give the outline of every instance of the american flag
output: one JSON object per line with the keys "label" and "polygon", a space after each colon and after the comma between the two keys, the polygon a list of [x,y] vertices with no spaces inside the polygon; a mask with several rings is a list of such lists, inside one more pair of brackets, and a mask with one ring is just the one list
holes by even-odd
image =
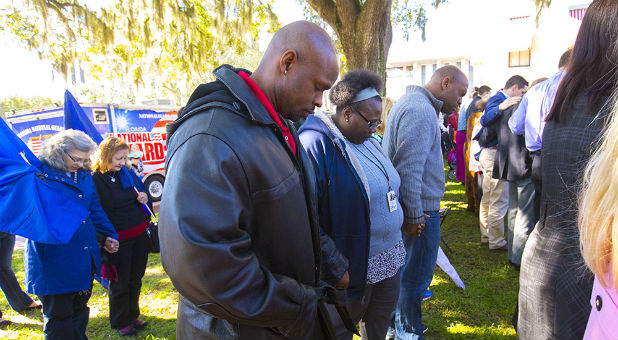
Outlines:
{"label": "american flag", "polygon": [[151,140],[154,141],[163,141],[163,139],[161,135],[161,133],[151,133]]}
{"label": "american flag", "polygon": [[578,20],[583,20],[583,18],[586,12],[587,8],[579,8],[577,9],[570,9],[569,12],[570,16]]}
{"label": "american flag", "polygon": [[29,141],[29,148],[31,149],[34,154],[34,155],[38,157],[38,154],[40,150],[42,147],[42,138],[40,137],[31,137]]}

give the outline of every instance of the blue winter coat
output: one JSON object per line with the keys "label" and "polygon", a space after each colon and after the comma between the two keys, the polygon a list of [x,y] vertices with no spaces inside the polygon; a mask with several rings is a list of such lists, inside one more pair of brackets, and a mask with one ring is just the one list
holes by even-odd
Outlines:
{"label": "blue winter coat", "polygon": [[366,280],[370,241],[370,210],[366,187],[368,186],[363,170],[358,160],[347,151],[344,138],[337,129],[339,136],[335,135],[325,122],[327,115],[318,111],[315,115],[310,115],[299,130],[299,138],[312,161],[317,182],[319,222],[325,233],[333,239],[338,249],[349,261],[350,284],[347,292],[349,297],[360,300],[363,296]]}
{"label": "blue winter coat", "polygon": [[100,255],[96,232],[117,239],[117,234],[105,213],[101,208],[94,185],[91,174],[82,170],[77,171],[77,184],[64,172],[53,169],[43,163],[41,170],[47,181],[53,185],[60,193],[77,196],[82,204],[90,213],[77,229],[67,244],[48,244],[40,243],[29,240],[26,245],[24,254],[25,270],[25,280],[28,293],[39,295],[55,295],[85,290],[91,288],[93,264],[96,272],[100,274]]}

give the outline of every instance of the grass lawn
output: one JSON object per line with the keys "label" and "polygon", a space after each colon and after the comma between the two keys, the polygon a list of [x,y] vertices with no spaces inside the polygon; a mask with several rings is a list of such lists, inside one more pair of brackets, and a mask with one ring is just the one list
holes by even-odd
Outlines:
{"label": "grass lawn", "polygon": [[490,252],[486,246],[481,247],[478,220],[473,213],[466,211],[466,201],[464,187],[459,182],[447,181],[445,197],[442,202],[442,207],[452,209],[445,220],[442,229],[442,236],[455,253],[451,254],[442,243],[443,249],[465,284],[466,290],[459,289],[442,270],[437,268],[430,288],[434,293],[433,297],[423,304],[423,321],[429,328],[425,338],[433,339],[516,339],[516,335],[511,323],[519,287],[519,272],[508,264],[506,252]]}
{"label": "grass lawn", "polygon": [[[444,250],[466,285],[466,290],[459,289],[441,269],[437,269],[430,289],[434,291],[434,296],[423,305],[423,321],[429,328],[425,338],[433,339],[517,339],[510,322],[517,297],[518,285],[518,272],[509,266],[505,252],[494,253],[480,246],[480,236],[477,219],[474,214],[466,211],[464,188],[461,184],[454,182],[446,182],[446,194],[441,206],[452,209],[443,226],[442,236],[453,250],[453,255],[443,246]],[[163,271],[158,255],[150,255],[147,271],[143,283],[140,304],[143,318],[151,324],[133,339],[175,339],[175,324],[177,301],[177,294],[170,281]],[[0,307],[6,319],[13,321],[15,325],[0,331],[0,339],[43,339],[41,311],[36,311],[20,314],[12,311],[3,296],[0,296]],[[131,337],[122,337],[110,329],[108,318],[108,298],[104,289],[96,283],[89,305],[91,309],[87,335],[91,339],[105,340],[116,339],[131,339]],[[13,266],[19,281],[23,283],[23,272],[22,251],[14,253]]]}
{"label": "grass lawn", "polygon": [[[165,273],[160,262],[159,255],[150,254],[145,276],[143,280],[142,293],[140,297],[140,304],[142,319],[149,322],[147,329],[132,337],[123,337],[110,328],[108,316],[109,310],[107,291],[95,281],[92,297],[89,301],[90,313],[90,319],[88,324],[87,335],[89,339],[101,340],[124,339],[175,339],[175,326],[177,303],[177,293],[170,280]],[[0,308],[3,312],[4,318],[16,323],[3,330],[0,330],[0,339],[43,339],[43,318],[40,310],[32,311],[21,314],[11,310],[3,295],[0,299]],[[13,267],[19,282],[23,282],[23,270],[22,251],[15,251],[13,261]]]}

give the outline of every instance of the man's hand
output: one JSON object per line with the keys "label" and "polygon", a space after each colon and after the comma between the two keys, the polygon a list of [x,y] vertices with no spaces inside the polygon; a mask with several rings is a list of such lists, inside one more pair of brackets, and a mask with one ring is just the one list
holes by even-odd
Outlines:
{"label": "man's hand", "polygon": [[500,110],[498,111],[503,111],[512,106],[520,102],[521,101],[521,97],[517,96],[519,97],[510,97],[508,98],[500,104],[498,108]]}
{"label": "man's hand", "polygon": [[347,289],[349,285],[350,281],[349,274],[347,270],[342,277],[342,278],[339,280],[340,281],[333,286],[337,289]]}
{"label": "man's hand", "polygon": [[148,198],[147,194],[143,192],[139,192],[138,196],[137,197],[137,201],[141,204],[147,204],[148,200]]}
{"label": "man's hand", "polygon": [[[421,233],[425,227],[425,221],[418,223],[406,223],[405,221],[402,227],[403,232],[413,238],[419,237]],[[430,217],[429,215],[425,214],[424,213],[424,218],[426,219]]]}
{"label": "man's hand", "polygon": [[119,247],[119,243],[117,240],[110,237],[107,237],[105,241],[104,249],[109,253],[114,253],[118,251]]}

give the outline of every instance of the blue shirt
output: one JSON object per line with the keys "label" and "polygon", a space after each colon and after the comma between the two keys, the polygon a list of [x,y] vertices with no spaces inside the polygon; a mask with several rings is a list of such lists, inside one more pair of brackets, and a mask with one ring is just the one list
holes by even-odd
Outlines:
{"label": "blue shirt", "polygon": [[[489,125],[496,119],[500,117],[499,105],[506,100],[509,96],[505,92],[501,90],[496,94],[489,99],[486,105],[485,110],[481,118],[480,122],[483,127],[481,130],[484,129]],[[488,143],[487,147],[491,147],[496,146],[498,143],[497,137],[496,139]]]}
{"label": "blue shirt", "polygon": [[566,73],[565,71],[559,71],[550,78],[536,85],[525,94],[519,106],[509,120],[509,127],[514,134],[519,135],[525,134],[526,148],[532,152],[540,150],[542,142],[542,136],[546,118],[553,104],[557,90],[561,81]]}
{"label": "blue shirt", "polygon": [[466,131],[467,129],[468,107],[471,105],[472,101],[470,103],[466,103],[461,106],[461,109],[459,113],[459,118],[458,122],[457,131]]}

